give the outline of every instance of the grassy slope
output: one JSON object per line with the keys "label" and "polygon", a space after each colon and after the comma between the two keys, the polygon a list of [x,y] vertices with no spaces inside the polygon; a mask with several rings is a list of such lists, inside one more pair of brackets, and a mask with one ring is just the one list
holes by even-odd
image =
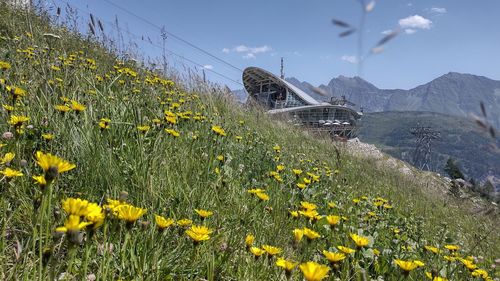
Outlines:
{"label": "grassy slope", "polygon": [[[255,245],[269,244],[283,248],[282,256],[301,262],[313,260],[326,264],[319,251],[341,245],[354,246],[347,235],[351,232],[361,232],[375,242],[370,246],[383,253],[374,260],[372,249],[361,251],[343,265],[338,273],[342,279],[361,278],[363,270],[372,277],[384,276],[385,280],[400,280],[401,276],[392,259],[422,259],[427,265],[425,270],[437,269],[457,280],[470,276],[463,266],[423,252],[423,245],[443,246],[448,243],[462,245],[461,255],[480,255],[486,258],[479,266],[488,268],[500,249],[498,237],[490,232],[498,222],[498,218],[470,215],[468,205],[425,192],[425,180],[408,180],[394,171],[378,169],[369,161],[355,158],[337,150],[328,140],[317,140],[283,124],[272,122],[262,111],[240,108],[220,94],[209,91],[187,92],[180,87],[144,82],[152,74],[140,69],[136,78],[115,70],[116,60],[95,44],[61,30],[55,30],[39,19],[0,6],[0,61],[8,61],[13,67],[0,73],[6,85],[15,85],[27,90],[27,95],[15,104],[3,84],[1,102],[15,106],[13,114],[3,111],[0,126],[3,132],[16,130],[7,122],[11,115],[27,115],[31,119],[25,124],[24,133],[5,141],[1,153],[14,152],[16,156],[9,165],[25,174],[12,180],[2,179],[0,193],[0,278],[33,280],[38,278],[51,279],[62,274],[80,279],[91,273],[103,280],[120,279],[176,280],[187,279],[275,280],[285,278],[281,270],[265,258],[254,259],[245,249],[245,236],[250,233],[256,236]],[[65,237],[53,236],[55,228],[63,224],[66,216],[59,203],[67,197],[78,197],[102,204],[106,198],[119,198],[122,191],[128,192],[127,203],[149,209],[145,216],[131,228],[109,215],[105,224],[92,235],[87,233],[81,246],[70,246]],[[37,150],[53,153],[76,164],[77,168],[64,174],[43,192],[30,177],[42,172],[33,159]],[[176,219],[189,218],[214,230],[211,239],[195,246],[178,225],[160,233],[155,227],[154,213]],[[314,224],[304,219],[291,219],[288,211],[298,209],[301,200],[317,203],[319,214],[339,214],[349,218],[334,230],[330,230],[323,219]],[[291,171],[292,167],[321,175],[321,180],[302,191],[295,187],[297,180]],[[294,243],[292,229],[306,226],[318,231],[323,238],[309,242]],[[63,96],[88,106],[83,113],[70,112],[62,114],[54,109],[54,105],[64,103]],[[174,126],[163,120],[164,110],[179,113],[193,112],[189,119],[182,119]],[[378,195],[389,199],[394,209],[380,210],[373,206],[372,199]],[[265,188],[270,200],[261,202],[245,190],[258,187]],[[195,208],[212,210],[215,215],[202,222],[194,213]],[[282,183],[267,175],[283,163],[286,169],[281,173]],[[211,125],[221,125],[228,135],[222,138],[212,132]],[[100,118],[111,118],[110,129],[101,130],[98,125]],[[42,35],[47,32],[57,33],[62,38],[51,43]],[[148,123],[152,129],[142,136],[135,127]],[[423,269],[410,274],[410,280],[423,280]],[[97,69],[89,69],[86,58],[97,59]],[[177,138],[167,134],[165,128],[175,129],[181,134]],[[51,133],[56,137],[51,141],[42,140],[41,133]],[[362,196],[369,196],[357,205],[351,201]],[[163,119],[160,127],[152,124],[153,118]],[[32,46],[34,55],[29,59],[25,51]],[[292,275],[294,279],[302,279],[297,268]],[[206,120],[193,120],[197,112]],[[282,148],[279,154],[272,149],[277,144]],[[330,209],[326,202],[335,202],[337,207]],[[96,74],[105,78],[102,82],[96,81]],[[224,155],[225,161],[217,161],[217,155]],[[61,65],[61,70],[51,69],[53,65]],[[377,217],[367,219],[372,211]],[[75,58],[72,62],[67,59],[73,54]]]}

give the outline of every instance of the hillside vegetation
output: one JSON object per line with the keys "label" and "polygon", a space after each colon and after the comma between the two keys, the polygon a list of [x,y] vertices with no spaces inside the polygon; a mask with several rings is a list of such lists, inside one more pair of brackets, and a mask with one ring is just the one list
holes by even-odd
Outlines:
{"label": "hillside vegetation", "polygon": [[[474,178],[478,182],[483,181],[489,176],[500,177],[500,155],[488,147],[494,142],[490,136],[480,132],[476,123],[470,119],[430,112],[380,112],[378,113],[368,113],[363,116],[362,125],[359,137],[361,141],[374,144],[380,147],[388,154],[411,163],[416,144],[416,138],[409,132],[410,128],[418,126],[430,126],[435,130],[440,132],[440,138],[432,142],[432,154],[430,166],[432,170],[445,175],[444,168],[449,157],[457,160],[462,171],[466,175],[466,179]],[[498,139],[495,144],[500,146],[500,142]]]}
{"label": "hillside vegetation", "polygon": [[474,216],[468,203],[428,192],[431,188],[418,178],[409,179],[392,170],[377,168],[370,160],[356,158],[327,139],[319,140],[279,122],[273,122],[259,109],[242,109],[220,92],[202,84],[194,91],[182,86],[193,81],[174,81],[130,62],[121,61],[92,40],[50,25],[47,19],[9,8],[0,1],[0,88],[2,109],[0,127],[3,133],[0,160],[0,280],[294,280],[370,280],[491,280],[496,274],[492,266],[500,251],[497,210]]}

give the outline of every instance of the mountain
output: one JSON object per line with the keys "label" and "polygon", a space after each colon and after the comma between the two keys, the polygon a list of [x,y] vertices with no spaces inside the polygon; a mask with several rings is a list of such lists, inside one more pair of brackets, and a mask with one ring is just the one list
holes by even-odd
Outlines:
{"label": "mountain", "polygon": [[[387,154],[411,163],[413,152],[416,146],[415,137],[409,132],[410,128],[420,125],[425,126],[431,126],[435,130],[440,132],[440,138],[432,142],[431,169],[440,173],[446,175],[443,169],[449,157],[455,159],[467,179],[472,178],[483,183],[487,179],[496,183],[500,178],[500,155],[489,149],[492,139],[478,131],[478,126],[471,120],[467,118],[447,115],[430,112],[379,112],[377,113],[368,113],[363,116],[359,137],[361,141],[374,144]],[[496,140],[496,145],[500,147],[500,141]]]}
{"label": "mountain", "polygon": [[[421,85],[409,90],[395,89],[380,89],[359,77],[350,77],[340,76],[333,79],[326,85],[318,86],[331,95],[326,97],[315,95],[320,100],[328,101],[331,97],[344,95],[349,100],[362,107],[365,112],[398,111],[430,111],[455,116],[469,117],[470,113],[481,116],[479,103],[484,102],[489,120],[495,127],[500,127],[500,81],[494,80],[481,76],[451,72],[435,79],[428,83]],[[286,78],[290,82],[311,95],[312,90],[309,83],[300,81],[295,78]]]}

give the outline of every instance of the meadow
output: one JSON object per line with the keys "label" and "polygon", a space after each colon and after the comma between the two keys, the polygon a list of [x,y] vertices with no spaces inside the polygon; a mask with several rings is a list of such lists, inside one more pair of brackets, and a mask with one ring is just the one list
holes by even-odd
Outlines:
{"label": "meadow", "polygon": [[409,179],[396,171],[377,166],[369,160],[351,155],[341,144],[313,136],[284,122],[273,120],[258,108],[240,106],[220,88],[200,81],[168,77],[135,61],[122,59],[91,37],[72,32],[30,12],[12,9],[0,1],[0,125],[2,136],[0,147],[0,279],[5,280],[355,280],[493,280],[499,277],[494,260],[499,258],[498,211],[473,215],[470,203],[432,191],[424,177]]}

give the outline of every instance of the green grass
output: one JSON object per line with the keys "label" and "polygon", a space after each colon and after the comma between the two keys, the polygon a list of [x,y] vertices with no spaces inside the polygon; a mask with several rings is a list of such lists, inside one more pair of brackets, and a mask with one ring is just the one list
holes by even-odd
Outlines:
{"label": "green grass", "polygon": [[[259,109],[244,109],[220,92],[214,93],[201,83],[194,92],[182,86],[194,81],[170,81],[129,62],[121,62],[93,41],[51,26],[44,19],[0,5],[0,61],[9,63],[12,68],[0,71],[2,104],[14,106],[13,112],[2,111],[0,126],[2,132],[13,132],[13,138],[4,138],[0,156],[13,151],[15,159],[0,166],[20,170],[25,175],[10,179],[3,177],[0,183],[0,278],[26,280],[65,278],[69,280],[83,280],[92,273],[100,280],[276,280],[286,279],[284,272],[274,264],[276,257],[255,257],[245,249],[246,234],[255,235],[255,247],[267,244],[282,248],[280,256],[300,262],[315,261],[327,265],[321,250],[335,251],[338,245],[355,247],[348,233],[359,233],[370,238],[370,244],[342,262],[338,270],[330,269],[329,280],[363,280],[364,276],[400,281],[403,275],[393,259],[420,259],[427,265],[410,273],[409,280],[424,280],[424,272],[435,270],[453,280],[471,279],[470,274],[460,262],[448,262],[441,256],[450,254],[442,247],[447,244],[460,244],[459,256],[482,256],[476,263],[487,271],[500,250],[498,235],[493,231],[499,219],[492,215],[473,215],[469,204],[429,192],[438,187],[429,187],[425,176],[409,179],[394,171],[376,167],[374,161],[352,157],[342,146],[325,139],[317,139],[280,122],[274,122]],[[128,204],[147,209],[146,214],[132,225],[124,223],[107,207],[105,223],[94,231],[89,229],[64,235],[55,231],[68,217],[60,202],[71,197],[84,199],[104,205],[108,199],[122,199]],[[31,177],[44,173],[35,160],[36,151],[49,152],[76,164],[76,168],[60,175],[53,183],[41,189]],[[155,213],[178,220],[188,218],[213,230],[209,240],[196,244],[186,235],[184,226],[172,226],[160,232],[155,223]],[[298,210],[301,201],[314,202],[320,215],[336,214],[347,218],[332,230],[323,218],[314,223],[304,218],[293,219],[288,211]],[[311,241],[295,242],[292,229],[304,227],[315,229],[322,237]],[[66,98],[86,105],[84,112],[58,112],[53,106],[67,103]],[[303,190],[296,187],[296,182],[302,182],[307,172],[321,177]],[[17,129],[8,123],[12,115],[25,115],[31,119]],[[15,102],[7,85],[24,88],[28,94]],[[252,188],[264,188],[270,199],[264,202],[246,191]],[[388,199],[393,209],[377,208],[372,202],[378,196]],[[193,209],[206,209],[214,212],[213,216],[201,221]],[[442,255],[429,254],[422,249],[425,244],[442,248]],[[167,124],[165,110],[178,114],[177,124]],[[286,168],[279,173],[282,181],[268,175],[282,164]],[[108,129],[101,129],[98,124],[102,117],[112,120]],[[219,136],[211,129],[215,124],[224,128],[227,136]],[[152,127],[144,136],[138,131],[137,126],[146,124]],[[297,268],[292,271],[291,279],[301,280],[303,273]],[[81,235],[81,245],[73,244],[69,238]],[[298,181],[291,169],[302,169],[303,173]],[[180,132],[179,138],[165,132],[167,128]],[[55,139],[48,141],[42,138],[43,133],[53,134]],[[48,39],[45,33],[56,33],[61,39]],[[96,68],[90,67],[87,58],[96,60]],[[153,124],[156,117],[162,121],[160,125]],[[328,202],[335,202],[336,208],[329,207]],[[381,252],[374,256],[374,248]],[[361,199],[356,205],[352,199]]]}

